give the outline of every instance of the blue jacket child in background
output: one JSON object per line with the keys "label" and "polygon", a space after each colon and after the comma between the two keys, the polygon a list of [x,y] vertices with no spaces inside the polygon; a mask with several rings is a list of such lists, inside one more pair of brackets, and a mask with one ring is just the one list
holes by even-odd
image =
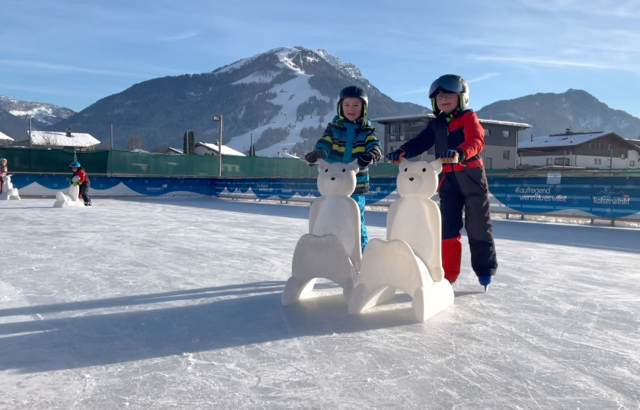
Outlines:
{"label": "blue jacket child in background", "polygon": [[361,216],[361,244],[363,251],[368,241],[368,237],[365,225],[365,195],[369,190],[369,176],[368,165],[372,162],[377,162],[381,156],[380,144],[375,135],[375,129],[367,118],[368,96],[362,88],[355,86],[349,86],[341,90],[337,105],[337,114],[326,128],[322,136],[317,142],[313,151],[305,155],[306,161],[311,165],[322,159],[330,163],[348,163],[357,160],[360,167],[357,177],[356,188],[351,196],[358,204]]}

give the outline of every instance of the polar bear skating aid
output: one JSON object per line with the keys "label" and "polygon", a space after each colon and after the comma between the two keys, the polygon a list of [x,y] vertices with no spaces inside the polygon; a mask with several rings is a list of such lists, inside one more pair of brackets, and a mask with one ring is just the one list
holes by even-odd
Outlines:
{"label": "polar bear skating aid", "polygon": [[7,175],[2,176],[3,183],[2,187],[2,191],[0,193],[0,200],[19,200],[21,199],[19,195],[18,189],[13,186],[11,179],[11,175],[5,174]]}
{"label": "polar bear skating aid", "polygon": [[393,297],[397,288],[413,296],[413,307],[416,318],[420,321],[425,321],[454,303],[454,294],[450,284],[444,277],[441,254],[441,219],[439,207],[431,198],[436,192],[438,187],[438,175],[443,168],[440,159],[432,162],[413,162],[402,160],[397,179],[397,187],[400,197],[389,208],[387,218],[387,241],[376,239],[370,240],[364,252],[360,274],[356,280],[355,289],[349,303],[349,313],[357,314]]}
{"label": "polar bear skating aid", "polygon": [[356,187],[356,174],[359,168],[356,160],[349,164],[338,163],[330,164],[320,159],[319,164],[318,188],[322,196],[314,200],[310,210],[309,223],[309,233],[302,236],[296,245],[292,262],[292,275],[287,282],[282,297],[282,305],[288,305],[295,302],[313,289],[317,278],[325,278],[337,283],[343,288],[343,294],[348,301],[353,289],[354,278],[360,269],[361,255],[361,239],[360,212],[357,204],[350,196]]}
{"label": "polar bear skating aid", "polygon": [[56,200],[53,206],[57,208],[68,207],[85,207],[84,202],[79,199],[79,184],[72,182],[69,188],[69,197],[60,191],[56,193]]}

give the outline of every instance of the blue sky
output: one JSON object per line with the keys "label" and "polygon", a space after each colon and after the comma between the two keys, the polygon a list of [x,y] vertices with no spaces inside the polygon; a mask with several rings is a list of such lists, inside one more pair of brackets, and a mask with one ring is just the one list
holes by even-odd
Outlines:
{"label": "blue sky", "polygon": [[428,106],[427,88],[434,79],[445,73],[459,73],[471,83],[471,107],[477,109],[496,101],[542,92],[561,93],[571,88],[584,89],[609,106],[640,117],[640,13],[640,1],[579,0],[510,0],[441,2],[416,0],[342,2],[331,0],[317,1],[253,0],[211,1],[115,0],[90,2],[82,0],[0,0],[0,95],[30,101],[49,102],[78,111],[105,97],[122,91],[136,83],[163,76],[208,72],[237,60],[283,46],[301,46],[312,49],[324,49],[346,62],[355,64],[369,81],[396,101],[406,101]]}

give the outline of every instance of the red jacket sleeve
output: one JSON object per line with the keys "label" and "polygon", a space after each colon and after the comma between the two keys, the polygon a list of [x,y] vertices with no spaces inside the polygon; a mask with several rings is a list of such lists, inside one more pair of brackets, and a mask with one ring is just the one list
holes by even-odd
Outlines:
{"label": "red jacket sleeve", "polygon": [[79,170],[77,174],[80,178],[79,182],[82,183],[87,181],[88,179],[85,171],[83,170]]}
{"label": "red jacket sleeve", "polygon": [[465,141],[457,147],[464,152],[465,158],[470,158],[480,153],[484,147],[484,129],[480,124],[476,114],[473,112],[469,112],[460,118],[462,124]]}

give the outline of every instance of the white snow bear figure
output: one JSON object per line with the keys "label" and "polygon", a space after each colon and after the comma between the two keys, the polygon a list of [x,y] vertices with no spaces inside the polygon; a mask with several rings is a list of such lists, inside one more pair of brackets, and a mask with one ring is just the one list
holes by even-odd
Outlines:
{"label": "white snow bear figure", "polygon": [[325,278],[337,283],[343,288],[343,294],[348,301],[352,291],[355,277],[360,270],[361,256],[361,241],[360,212],[357,203],[350,197],[356,186],[356,174],[359,168],[356,160],[349,164],[337,163],[331,164],[320,159],[319,164],[318,188],[322,196],[314,200],[310,210],[309,223],[309,233],[302,236],[297,243],[293,256],[292,267],[292,275],[287,282],[282,297],[282,305],[288,305],[294,303],[314,288],[316,278]]}
{"label": "white snow bear figure", "polygon": [[412,162],[405,160],[401,161],[397,182],[397,189],[400,196],[389,208],[387,218],[387,241],[379,239],[371,239],[364,251],[361,270],[355,284],[355,289],[349,303],[349,314],[358,314],[376,305],[392,298],[397,288],[413,296],[413,307],[416,318],[420,321],[426,320],[453,304],[454,294],[450,283],[444,279],[441,252],[441,217],[439,207],[431,198],[436,192],[438,187],[438,175],[443,168],[440,159],[432,162]]}
{"label": "white snow bear figure", "polygon": [[68,207],[85,207],[84,202],[79,199],[79,176],[74,176],[71,181],[71,184],[69,188],[69,196],[65,195],[62,191],[56,192],[56,200],[53,206],[57,208]]}
{"label": "white snow bear figure", "polygon": [[11,181],[11,175],[5,173],[2,177],[3,181],[2,190],[0,193],[0,200],[19,200],[21,199],[19,195],[18,189],[14,187]]}

